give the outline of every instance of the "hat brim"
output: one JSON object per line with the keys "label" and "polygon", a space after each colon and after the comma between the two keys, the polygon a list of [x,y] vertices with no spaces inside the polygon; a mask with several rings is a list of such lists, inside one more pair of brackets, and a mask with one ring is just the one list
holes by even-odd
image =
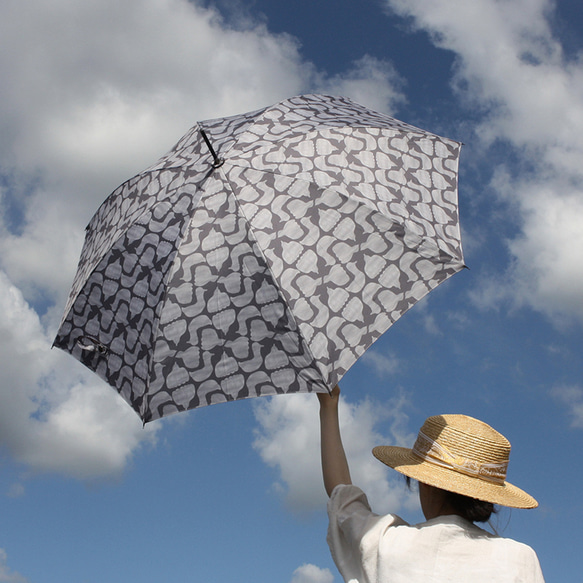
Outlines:
{"label": "hat brim", "polygon": [[537,507],[538,503],[534,498],[519,488],[507,482],[499,484],[464,474],[458,471],[437,465],[427,461],[414,454],[410,449],[394,446],[378,446],[373,449],[373,455],[382,462],[404,475],[429,485],[491,503],[514,508],[528,509]]}

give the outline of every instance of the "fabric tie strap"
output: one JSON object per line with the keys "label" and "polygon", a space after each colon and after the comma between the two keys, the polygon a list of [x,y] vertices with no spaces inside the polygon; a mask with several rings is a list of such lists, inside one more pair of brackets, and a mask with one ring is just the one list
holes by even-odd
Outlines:
{"label": "fabric tie strap", "polygon": [[412,451],[416,456],[429,463],[453,470],[480,479],[502,485],[504,484],[507,472],[508,461],[497,463],[482,463],[459,456],[452,453],[444,446],[438,443],[420,431],[417,440]]}

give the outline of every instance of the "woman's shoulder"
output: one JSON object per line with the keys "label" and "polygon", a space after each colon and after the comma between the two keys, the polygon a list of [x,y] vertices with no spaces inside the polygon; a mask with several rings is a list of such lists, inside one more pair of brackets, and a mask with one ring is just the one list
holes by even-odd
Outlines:
{"label": "woman's shoulder", "polygon": [[459,516],[453,515],[441,516],[415,526],[419,528],[435,528],[441,531],[439,536],[442,540],[449,537],[457,539],[468,545],[480,547],[480,552],[487,552],[490,556],[507,557],[514,557],[525,562],[534,562],[538,565],[538,559],[535,552],[529,545],[502,535],[490,532],[471,522]]}

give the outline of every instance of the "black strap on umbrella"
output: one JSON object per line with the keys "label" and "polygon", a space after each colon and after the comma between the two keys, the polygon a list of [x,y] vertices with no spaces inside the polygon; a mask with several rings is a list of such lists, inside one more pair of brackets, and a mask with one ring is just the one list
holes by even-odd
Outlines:
{"label": "black strap on umbrella", "polygon": [[213,168],[218,168],[223,165],[225,159],[219,158],[212,145],[205,131],[201,127],[200,132],[209,150],[213,157]]}
{"label": "black strap on umbrella", "polygon": [[99,340],[91,336],[86,335],[81,337],[77,339],[77,344],[83,351],[90,352],[96,352],[103,355],[107,354],[108,350],[106,346],[99,342]]}

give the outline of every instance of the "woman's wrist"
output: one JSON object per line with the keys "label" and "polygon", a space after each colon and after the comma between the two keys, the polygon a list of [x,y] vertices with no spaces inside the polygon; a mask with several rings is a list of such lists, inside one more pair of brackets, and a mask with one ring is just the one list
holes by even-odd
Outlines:
{"label": "woman's wrist", "polygon": [[316,393],[319,400],[321,409],[334,408],[338,407],[340,391],[339,387],[335,386],[333,390],[329,393]]}

